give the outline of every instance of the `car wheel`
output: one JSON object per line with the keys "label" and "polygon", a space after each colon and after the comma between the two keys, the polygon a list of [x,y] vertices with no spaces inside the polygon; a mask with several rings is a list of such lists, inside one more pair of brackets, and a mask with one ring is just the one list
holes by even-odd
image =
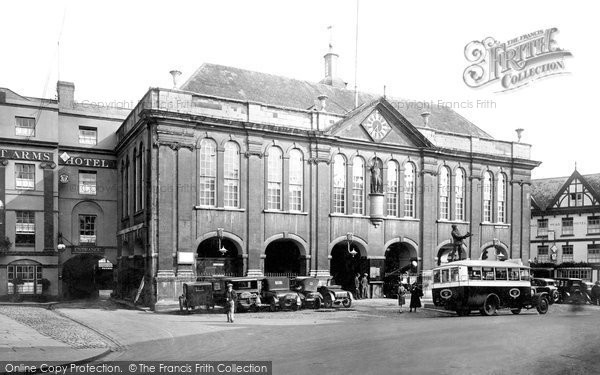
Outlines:
{"label": "car wheel", "polygon": [[327,308],[332,308],[333,304],[333,302],[330,296],[326,296],[324,299],[324,307]]}
{"label": "car wheel", "polygon": [[350,299],[351,298],[347,298],[348,299],[344,299],[342,302],[343,307],[348,308],[350,308],[352,303]]}
{"label": "car wheel", "polygon": [[297,311],[299,310],[299,306],[298,304],[294,302],[291,306],[291,308],[293,311]]}
{"label": "car wheel", "polygon": [[491,316],[496,314],[497,306],[497,299],[494,295],[489,295],[486,299],[484,304],[483,306],[480,310],[481,315],[486,316]]}
{"label": "car wheel", "polygon": [[515,309],[511,309],[511,312],[516,315],[520,314],[520,313],[522,310],[522,308],[513,308]]}
{"label": "car wheel", "polygon": [[272,300],[269,306],[269,310],[272,312],[275,312],[277,310],[277,306],[275,302],[273,301]]}
{"label": "car wheel", "polygon": [[538,302],[536,308],[539,314],[546,314],[548,311],[548,307],[549,305],[548,300],[544,297],[542,297]]}
{"label": "car wheel", "polygon": [[320,309],[321,305],[321,301],[320,298],[316,298],[314,301],[314,305],[313,305],[315,310]]}

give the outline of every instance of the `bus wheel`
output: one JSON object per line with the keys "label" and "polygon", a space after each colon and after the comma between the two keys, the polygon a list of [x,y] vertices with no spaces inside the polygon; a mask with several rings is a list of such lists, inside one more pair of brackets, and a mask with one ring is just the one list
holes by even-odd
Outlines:
{"label": "bus wheel", "polygon": [[486,316],[491,316],[496,314],[497,306],[497,299],[494,295],[489,295],[486,299],[484,304],[483,306],[480,310],[481,315]]}
{"label": "bus wheel", "polygon": [[511,312],[516,315],[520,314],[520,313],[522,309],[520,308],[513,308],[515,309],[511,309]]}
{"label": "bus wheel", "polygon": [[538,302],[536,308],[539,314],[546,314],[548,311],[548,300],[544,297],[542,297]]}

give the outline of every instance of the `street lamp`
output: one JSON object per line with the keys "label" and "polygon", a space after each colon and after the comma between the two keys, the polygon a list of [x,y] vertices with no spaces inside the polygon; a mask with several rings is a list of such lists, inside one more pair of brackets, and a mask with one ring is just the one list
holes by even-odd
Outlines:
{"label": "street lamp", "polygon": [[353,234],[349,232],[346,235],[347,243],[347,247],[348,253],[350,253],[353,257],[358,253],[352,247],[351,249],[351,244],[353,241]]}
{"label": "street lamp", "polygon": [[65,245],[64,241],[68,242],[71,245],[73,245],[69,240],[63,237],[62,232],[58,232],[57,239],[57,249],[60,251],[62,251],[66,249],[66,245]]}
{"label": "street lamp", "polygon": [[218,246],[218,250],[224,257],[228,250],[223,246],[222,247],[223,231],[225,229],[221,228],[217,228]]}

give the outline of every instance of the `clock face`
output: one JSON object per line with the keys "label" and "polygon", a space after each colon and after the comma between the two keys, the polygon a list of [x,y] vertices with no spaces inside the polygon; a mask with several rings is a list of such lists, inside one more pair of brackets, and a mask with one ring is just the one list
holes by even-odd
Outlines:
{"label": "clock face", "polygon": [[390,125],[387,122],[380,114],[378,111],[374,111],[362,124],[365,129],[374,141],[379,141],[387,135],[391,129]]}

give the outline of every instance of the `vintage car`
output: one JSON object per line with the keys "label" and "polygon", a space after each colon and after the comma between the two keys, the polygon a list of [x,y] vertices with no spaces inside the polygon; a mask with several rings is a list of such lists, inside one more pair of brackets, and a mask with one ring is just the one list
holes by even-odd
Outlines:
{"label": "vintage car", "polygon": [[302,300],[300,295],[298,292],[290,290],[290,282],[288,278],[284,277],[267,277],[262,281],[261,298],[263,302],[269,306],[270,311],[274,312],[278,309],[287,309],[298,310],[302,304]]}
{"label": "vintage car", "polygon": [[215,304],[213,293],[213,285],[211,282],[201,281],[186,283],[183,284],[183,293],[179,298],[179,303],[180,311],[194,309],[198,306],[205,306],[208,308],[214,308]]}
{"label": "vintage car", "polygon": [[239,311],[256,311],[261,307],[260,289],[259,287],[260,283],[259,279],[250,277],[238,277],[234,278],[227,278],[225,282],[233,284],[233,289],[237,295],[237,305],[236,309]]}
{"label": "vintage car", "polygon": [[590,300],[589,296],[587,292],[587,287],[585,283],[582,279],[574,278],[556,278],[556,283],[560,297],[559,298],[559,303],[576,304],[586,304]]}
{"label": "vintage car", "polygon": [[329,277],[322,277],[318,278],[319,282],[319,286],[318,291],[323,297],[323,306],[326,308],[330,308],[337,305],[337,306],[341,305],[347,308],[351,307],[352,303],[352,296],[351,292],[342,289],[341,285],[336,285],[333,278]]}
{"label": "vintage car", "polygon": [[544,278],[532,278],[531,282],[532,288],[533,286],[538,293],[544,291],[548,294],[549,298],[549,303],[552,304],[558,302],[560,298],[560,295],[554,279]]}
{"label": "vintage car", "polygon": [[294,280],[296,285],[292,288],[300,294],[303,308],[312,307],[310,308],[319,309],[323,300],[323,296],[318,292],[319,284],[319,280],[315,278],[305,277],[299,277]]}

